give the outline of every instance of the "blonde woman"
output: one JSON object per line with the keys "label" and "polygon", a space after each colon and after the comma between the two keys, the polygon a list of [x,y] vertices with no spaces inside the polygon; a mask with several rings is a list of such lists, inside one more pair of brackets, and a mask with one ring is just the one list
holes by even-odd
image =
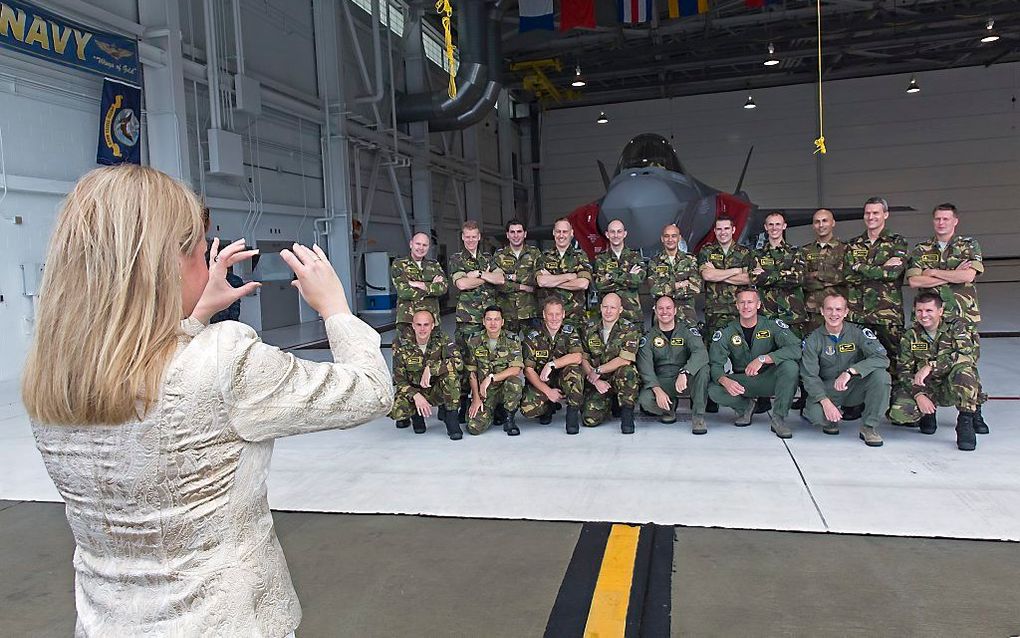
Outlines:
{"label": "blonde woman", "polygon": [[239,240],[222,250],[214,240],[207,269],[201,205],[191,191],[154,169],[127,165],[95,169],[80,180],[59,215],[47,258],[35,336],[24,372],[23,397],[46,468],[63,498],[75,543],[76,636],[286,636],[299,625],[301,613],[268,507],[265,483],[275,438],[330,428],[352,427],[390,411],[393,387],[380,351],[378,333],[350,314],[340,282],[321,249],[296,245],[281,255],[298,276],[295,284],[308,303],[324,317],[335,363],[309,363],[261,342],[250,327],[233,321],[207,326],[208,318],[257,286],[254,282],[234,290],[225,281],[226,268],[252,255]]}

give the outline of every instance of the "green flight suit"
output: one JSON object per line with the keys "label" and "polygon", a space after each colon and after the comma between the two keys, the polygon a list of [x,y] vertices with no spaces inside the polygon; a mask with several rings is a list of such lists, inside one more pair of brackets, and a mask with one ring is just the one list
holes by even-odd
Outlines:
{"label": "green flight suit", "polygon": [[[639,327],[643,326],[644,318],[640,301],[640,287],[646,277],[646,271],[642,257],[637,251],[624,246],[618,257],[609,247],[606,252],[596,255],[594,269],[594,284],[600,299],[612,291],[620,296],[622,304],[622,318]],[[639,268],[637,273],[632,272],[635,266]]]}
{"label": "green flight suit", "polygon": [[[467,344],[468,358],[464,361],[467,372],[474,373],[479,384],[490,374],[497,374],[513,367],[523,368],[523,356],[519,337],[503,329],[495,343],[491,345],[485,332],[470,338]],[[501,404],[510,415],[519,409],[524,383],[519,375],[498,382],[491,384],[482,403],[482,409],[473,417],[468,417],[466,426],[470,434],[480,434],[491,427],[495,409]]]}
{"label": "green flight suit", "polygon": [[803,286],[807,318],[806,335],[825,324],[821,314],[824,298],[831,294],[839,294],[847,299],[847,292],[843,273],[844,263],[845,244],[834,237],[831,242],[822,244],[815,240],[803,245],[801,249],[805,262],[805,269]]}
{"label": "green flight suit", "polygon": [[[780,418],[786,418],[798,385],[801,344],[785,322],[758,315],[751,345],[746,342],[739,320],[735,320],[713,334],[709,352],[711,381],[709,387],[709,397],[718,404],[730,407],[739,412],[745,410],[747,398],[774,397],[773,414]],[[718,381],[725,373],[725,364],[728,359],[731,363],[734,371],[726,376],[741,384],[745,389],[744,396],[732,397]],[[756,376],[748,376],[743,372],[750,361],[761,355],[771,355],[774,364],[764,365]]]}
{"label": "green flight suit", "polygon": [[677,322],[670,336],[666,336],[656,323],[640,341],[637,362],[637,368],[642,380],[643,387],[639,395],[638,402],[641,408],[650,414],[661,415],[665,413],[656,403],[653,387],[660,387],[673,402],[674,408],[679,395],[674,387],[680,370],[686,370],[688,381],[687,388],[682,396],[690,396],[693,401],[692,414],[704,416],[705,412],[709,376],[708,353],[698,328],[684,326],[682,322]]}
{"label": "green flight suit", "polygon": [[[523,345],[524,367],[530,368],[539,374],[548,362],[571,353],[583,353],[583,348],[579,334],[573,326],[564,323],[555,335],[550,335],[545,326],[530,330],[524,337]],[[584,375],[580,364],[553,369],[547,382],[550,387],[560,389],[564,395],[568,407],[580,408],[583,402]],[[537,418],[543,416],[552,406],[545,395],[537,390],[532,384],[526,382],[521,405],[521,414],[529,418]]]}
{"label": "green flight suit", "polygon": [[[891,379],[888,373],[889,359],[884,348],[873,331],[845,321],[840,335],[832,336],[825,326],[813,331],[804,342],[801,364],[801,378],[807,399],[803,414],[812,424],[820,427],[829,425],[820,402],[827,397],[838,407],[864,404],[862,425],[878,428],[889,405],[891,389]],[[852,366],[857,374],[851,377],[846,390],[839,392],[833,386],[837,377]]]}
{"label": "green flight suit", "polygon": [[703,284],[696,257],[678,250],[676,255],[672,258],[664,251],[654,257],[648,266],[648,285],[653,302],[665,294],[673,298],[677,312],[677,318],[691,326],[698,324],[695,306],[695,297],[703,292]]}
{"label": "green flight suit", "polygon": [[[539,263],[538,274],[543,272],[554,275],[573,273],[591,282],[593,273],[586,253],[571,246],[561,255],[555,247],[543,252]],[[538,288],[538,307],[541,308],[547,298],[554,296],[558,297],[563,303],[565,315],[565,321],[577,328],[583,327],[587,319],[586,312],[587,290],[570,291],[559,288]]]}
{"label": "green flight suit", "polygon": [[504,328],[520,335],[526,331],[541,313],[537,305],[535,293],[520,290],[519,285],[537,286],[535,277],[542,255],[541,251],[533,246],[524,245],[519,256],[508,246],[494,252],[493,260],[504,274],[506,281],[499,289],[498,302],[503,311]]}
{"label": "green flight suit", "polygon": [[[737,291],[742,286],[721,282],[710,282],[706,280],[704,284],[705,292],[705,335],[712,335],[738,317],[735,304]],[[717,242],[703,246],[697,257],[699,272],[703,272],[708,263],[717,269],[741,268],[746,272],[752,268],[752,253],[747,247],[734,243],[726,253]]]}
{"label": "green flight suit", "polygon": [[758,288],[762,304],[762,314],[773,319],[780,319],[790,326],[798,336],[803,335],[807,317],[802,287],[805,268],[805,261],[800,249],[783,241],[776,247],[772,247],[767,241],[762,248],[754,250],[751,272],[760,267],[764,271],[758,275],[750,274],[751,284]]}
{"label": "green flight suit", "polygon": [[[411,418],[417,413],[413,397],[418,392],[433,406],[442,406],[449,410],[457,411],[460,394],[460,376],[463,366],[460,350],[437,326],[433,331],[423,351],[414,338],[404,339],[393,347],[393,375],[395,391],[394,402],[390,417],[397,421]],[[422,375],[426,366],[430,368],[430,388],[422,388],[420,384]]]}
{"label": "green flight suit", "polygon": [[583,336],[584,353],[591,367],[596,368],[619,356],[629,362],[607,375],[602,375],[602,379],[610,383],[610,390],[604,395],[599,393],[591,383],[586,384],[584,404],[582,411],[582,424],[589,427],[600,425],[611,412],[611,397],[615,395],[620,407],[633,407],[637,399],[640,386],[639,376],[635,365],[640,334],[638,328],[623,319],[619,319],[614,325],[606,340],[602,335],[602,320],[587,323]]}

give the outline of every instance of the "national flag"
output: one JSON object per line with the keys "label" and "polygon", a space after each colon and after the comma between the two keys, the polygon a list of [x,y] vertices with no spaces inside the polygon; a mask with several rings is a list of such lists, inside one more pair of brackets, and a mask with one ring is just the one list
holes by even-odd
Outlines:
{"label": "national flag", "polygon": [[574,28],[587,28],[592,29],[596,28],[594,0],[561,0],[560,31],[564,32]]}
{"label": "national flag", "polygon": [[745,6],[750,9],[763,8],[767,5],[779,4],[781,0],[745,0]]}
{"label": "national flag", "polygon": [[519,0],[519,32],[523,33],[532,30],[554,30],[553,10],[553,0]]}
{"label": "national flag", "polygon": [[652,13],[652,0],[618,0],[618,18],[621,23],[634,25],[646,22],[650,20]]}
{"label": "national flag", "polygon": [[668,7],[669,17],[674,19],[682,16],[685,17],[702,14],[708,12],[709,8],[709,0],[668,0]]}

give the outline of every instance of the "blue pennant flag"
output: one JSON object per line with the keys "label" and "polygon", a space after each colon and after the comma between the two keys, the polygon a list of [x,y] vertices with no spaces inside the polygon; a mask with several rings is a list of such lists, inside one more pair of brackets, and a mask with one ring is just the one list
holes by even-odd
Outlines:
{"label": "blue pennant flag", "polygon": [[127,163],[140,164],[141,108],[141,90],[136,87],[111,80],[107,77],[104,81],[100,117],[100,130],[96,163],[108,165]]}

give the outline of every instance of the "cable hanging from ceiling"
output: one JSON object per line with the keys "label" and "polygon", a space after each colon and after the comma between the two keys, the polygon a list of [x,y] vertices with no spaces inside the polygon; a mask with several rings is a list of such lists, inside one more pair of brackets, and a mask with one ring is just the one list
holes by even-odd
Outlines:
{"label": "cable hanging from ceiling", "polygon": [[822,46],[821,11],[821,0],[816,0],[817,36],[818,87],[819,136],[814,141],[815,149],[814,154],[826,154],[827,150],[825,145],[824,128],[824,112],[822,81],[823,69]]}
{"label": "cable hanging from ceiling", "polygon": [[449,76],[448,95],[451,99],[456,97],[457,91],[455,76],[455,48],[453,43],[451,21],[453,9],[449,0],[437,0],[435,4],[435,9],[440,16],[444,30],[445,40],[445,52],[449,68]]}

